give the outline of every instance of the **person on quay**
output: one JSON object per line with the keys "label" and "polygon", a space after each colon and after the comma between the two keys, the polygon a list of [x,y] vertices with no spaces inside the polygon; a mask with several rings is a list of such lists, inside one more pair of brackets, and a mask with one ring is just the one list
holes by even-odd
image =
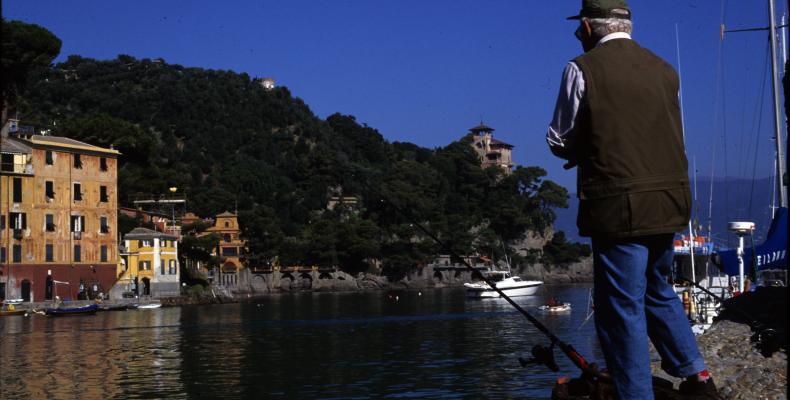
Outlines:
{"label": "person on quay", "polygon": [[580,13],[567,19],[580,21],[575,34],[585,52],[566,64],[553,117],[547,132],[547,142],[553,154],[568,161],[565,168],[577,168],[577,193],[579,200],[577,224],[581,236],[591,237],[594,262],[594,297],[596,330],[616,393],[620,399],[653,399],[652,378],[647,338],[651,340],[662,359],[661,367],[672,376],[685,378],[678,388],[682,394],[718,398],[716,387],[706,368],[680,301],[668,281],[673,255],[673,236],[687,225],[690,215],[690,192],[679,105],[679,78],[674,69],[665,61],[632,40],[631,11],[625,0],[583,0]]}

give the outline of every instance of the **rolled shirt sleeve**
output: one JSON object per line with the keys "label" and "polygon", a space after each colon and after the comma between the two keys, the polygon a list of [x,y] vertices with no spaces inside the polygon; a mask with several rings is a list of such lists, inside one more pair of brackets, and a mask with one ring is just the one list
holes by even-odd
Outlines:
{"label": "rolled shirt sleeve", "polygon": [[568,159],[563,156],[569,153],[568,144],[572,136],[576,116],[583,98],[585,90],[585,82],[582,73],[576,63],[570,61],[564,69],[559,92],[552,120],[548,128],[546,135],[546,140],[553,154]]}

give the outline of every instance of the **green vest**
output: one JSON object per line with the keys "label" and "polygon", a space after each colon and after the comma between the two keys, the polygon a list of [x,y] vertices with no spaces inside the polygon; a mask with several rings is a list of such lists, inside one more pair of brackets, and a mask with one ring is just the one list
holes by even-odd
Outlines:
{"label": "green vest", "polygon": [[573,157],[578,164],[577,190],[580,201],[577,223],[582,236],[628,237],[677,232],[686,227],[690,214],[690,192],[678,99],[679,81],[674,69],[662,59],[628,39],[615,39],[606,42],[574,60],[582,72],[585,82],[585,99],[575,120],[575,153]]}

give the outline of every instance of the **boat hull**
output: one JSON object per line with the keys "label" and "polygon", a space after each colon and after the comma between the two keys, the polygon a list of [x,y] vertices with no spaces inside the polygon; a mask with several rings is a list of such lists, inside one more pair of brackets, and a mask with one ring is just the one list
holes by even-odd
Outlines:
{"label": "boat hull", "polygon": [[50,316],[69,316],[88,315],[95,314],[99,308],[97,304],[93,304],[81,307],[67,308],[50,308],[45,310],[45,315]]}
{"label": "boat hull", "polygon": [[[543,282],[539,283],[528,283],[522,286],[504,288],[500,288],[503,292],[503,293],[509,297],[513,297],[534,295],[539,289]],[[489,287],[484,287],[478,284],[474,285],[466,285],[467,289],[467,297],[474,298],[496,298],[501,297],[499,293]]]}
{"label": "boat hull", "polygon": [[0,310],[0,317],[9,316],[22,315],[24,315],[28,312],[25,310],[15,310],[11,311],[5,310]]}

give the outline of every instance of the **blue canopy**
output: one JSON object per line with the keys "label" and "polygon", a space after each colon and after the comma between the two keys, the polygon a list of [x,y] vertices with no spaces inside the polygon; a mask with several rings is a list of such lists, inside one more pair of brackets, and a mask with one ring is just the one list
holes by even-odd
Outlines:
{"label": "blue canopy", "polygon": [[[756,265],[758,271],[765,270],[775,270],[780,269],[787,270],[788,266],[787,260],[788,228],[787,216],[788,210],[784,207],[777,209],[774,218],[767,234],[766,240],[761,244],[756,246],[756,252],[755,253],[747,240],[745,244],[744,255],[744,270],[747,275],[752,268],[753,263],[752,254],[756,253]],[[719,260],[718,264],[722,267],[723,272],[729,275],[738,275],[739,271],[739,267],[736,249],[731,249],[718,252]]]}

